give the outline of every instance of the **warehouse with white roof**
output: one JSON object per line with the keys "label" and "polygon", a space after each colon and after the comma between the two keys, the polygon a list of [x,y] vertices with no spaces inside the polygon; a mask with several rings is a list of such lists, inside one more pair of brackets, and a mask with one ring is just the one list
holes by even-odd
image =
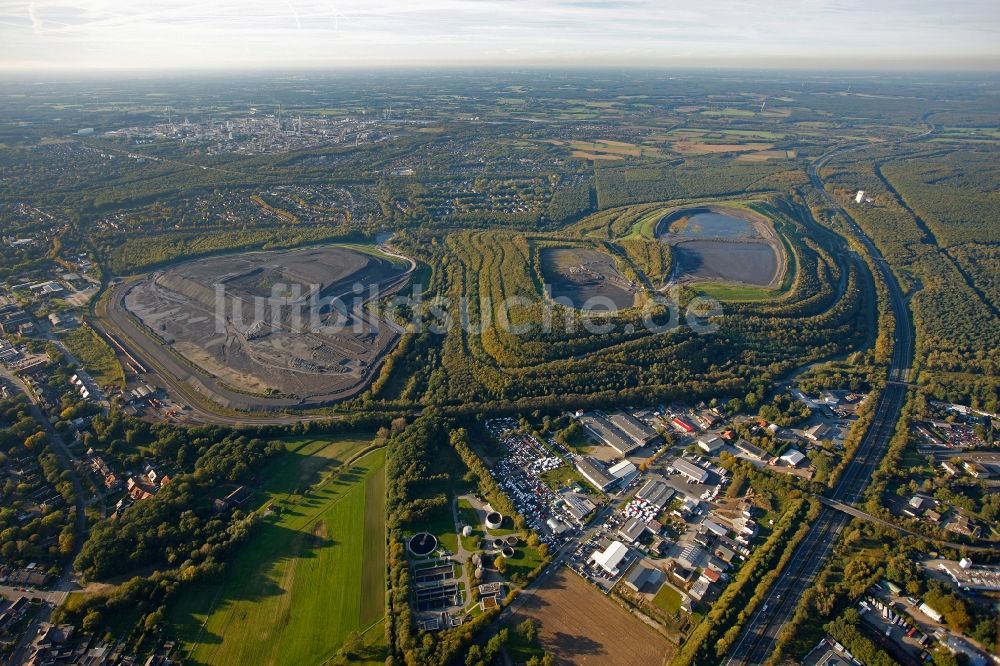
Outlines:
{"label": "warehouse with white roof", "polygon": [[805,455],[796,449],[790,449],[779,458],[791,467],[796,467],[805,459]]}
{"label": "warehouse with white roof", "polygon": [[620,571],[620,566],[629,553],[628,547],[620,541],[614,541],[603,551],[595,551],[591,558],[591,560],[600,566],[612,576],[617,576]]}

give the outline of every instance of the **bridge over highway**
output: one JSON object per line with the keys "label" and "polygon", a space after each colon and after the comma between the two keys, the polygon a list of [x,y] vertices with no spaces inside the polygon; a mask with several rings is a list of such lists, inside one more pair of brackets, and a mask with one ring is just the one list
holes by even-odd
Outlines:
{"label": "bridge over highway", "polygon": [[[854,456],[849,460],[829,498],[843,506],[848,506],[862,497],[873,472],[887,449],[906,398],[910,368],[913,357],[913,328],[910,314],[900,286],[875,244],[868,238],[846,210],[826,191],[818,171],[835,156],[865,146],[849,146],[829,151],[811,164],[808,173],[812,185],[832,209],[840,213],[854,236],[871,258],[888,289],[890,305],[895,318],[893,354],[886,378],[888,382],[878,398],[873,420]],[[750,616],[724,662],[728,666],[743,664],[762,664],[773,652],[782,630],[791,619],[802,595],[825,565],[843,528],[849,521],[849,514],[824,502],[821,512],[806,535],[796,547],[790,561],[755,612]]]}
{"label": "bridge over highway", "polygon": [[822,504],[842,513],[893,529],[901,533],[919,538],[943,547],[948,547],[956,549],[977,552],[996,552],[1000,545],[985,545],[981,546],[933,539],[899,525],[883,519],[861,510],[851,505],[823,496],[816,496]]}

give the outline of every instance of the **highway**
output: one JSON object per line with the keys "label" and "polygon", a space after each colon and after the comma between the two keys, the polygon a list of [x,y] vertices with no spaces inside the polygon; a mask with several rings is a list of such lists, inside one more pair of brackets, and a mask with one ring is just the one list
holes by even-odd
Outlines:
{"label": "highway", "polygon": [[[889,291],[891,309],[895,317],[894,346],[885,388],[879,396],[872,423],[854,457],[848,463],[828,499],[843,504],[852,504],[861,498],[873,472],[885,453],[906,398],[906,383],[913,358],[913,333],[911,317],[898,282],[875,245],[862,231],[847,211],[824,189],[818,170],[835,156],[861,146],[836,149],[825,154],[810,165],[808,174],[813,186],[826,200],[829,206],[842,214],[853,233],[874,261]],[[728,665],[747,664],[762,664],[772,653],[782,630],[792,617],[802,595],[824,566],[834,547],[840,532],[851,518],[844,513],[824,503],[819,515],[802,541],[796,547],[792,557],[764,600],[746,623],[724,662]]]}

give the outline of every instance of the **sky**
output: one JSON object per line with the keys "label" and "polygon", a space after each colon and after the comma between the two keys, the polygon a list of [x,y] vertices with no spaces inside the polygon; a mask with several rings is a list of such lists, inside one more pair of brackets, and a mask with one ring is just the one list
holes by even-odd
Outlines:
{"label": "sky", "polygon": [[728,0],[277,0],[0,0],[0,70],[9,71],[44,69],[269,69],[421,65],[520,65],[761,66],[835,68],[1000,69],[1000,0],[759,0],[755,2]]}

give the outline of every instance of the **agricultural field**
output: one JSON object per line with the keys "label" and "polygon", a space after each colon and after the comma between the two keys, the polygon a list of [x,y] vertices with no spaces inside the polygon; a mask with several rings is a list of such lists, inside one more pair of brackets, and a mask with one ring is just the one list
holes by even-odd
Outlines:
{"label": "agricultural field", "polygon": [[662,636],[640,621],[567,568],[561,568],[538,586],[513,616],[514,626],[528,618],[535,620],[539,627],[539,639],[544,649],[555,656],[558,663],[622,665],[665,663],[673,654],[673,646]]}
{"label": "agricultural field", "polygon": [[170,610],[169,619],[192,664],[261,664],[320,663],[334,655],[350,633],[360,634],[368,659],[382,661],[385,553],[385,490],[384,449],[370,452],[339,471],[340,466],[372,441],[364,436],[348,436],[326,440],[304,440],[288,442],[289,450],[262,472],[264,487],[254,500],[265,518],[249,542],[240,548],[219,582],[185,590]]}
{"label": "agricultural field", "polygon": [[664,135],[657,137],[668,145],[673,152],[686,156],[721,154],[736,154],[739,161],[763,161],[771,159],[791,159],[797,157],[797,151],[792,148],[775,148],[777,142],[785,138],[785,134],[764,130],[741,130],[681,128]]}
{"label": "agricultural field", "polygon": [[[590,160],[620,160],[626,157],[657,157],[662,155],[661,151],[657,148],[619,141],[609,140],[585,141],[576,140],[567,143],[572,150],[571,155],[578,158]],[[556,145],[562,145],[561,141]]]}

